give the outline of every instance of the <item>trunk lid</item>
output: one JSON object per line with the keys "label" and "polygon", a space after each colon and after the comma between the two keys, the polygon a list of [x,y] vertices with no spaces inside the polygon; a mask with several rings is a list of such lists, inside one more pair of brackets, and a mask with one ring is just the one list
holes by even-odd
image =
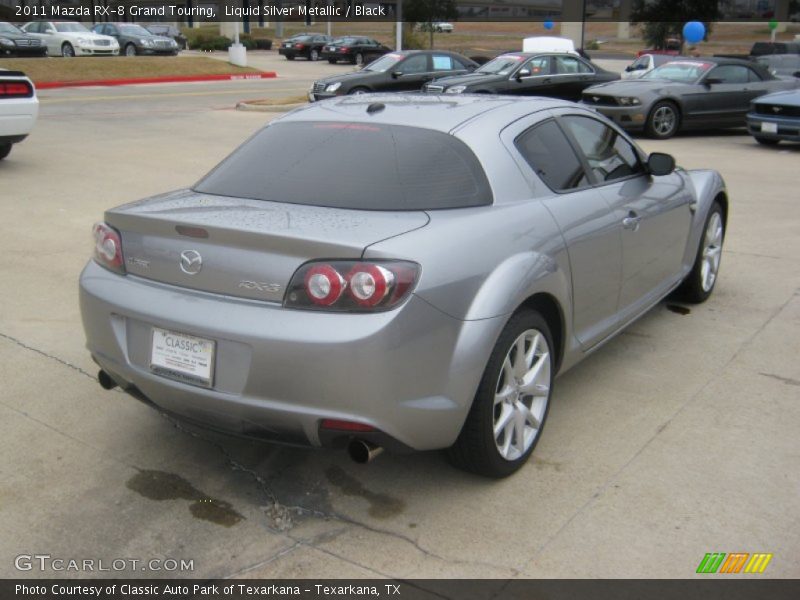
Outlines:
{"label": "trunk lid", "polygon": [[117,207],[107,212],[106,221],[120,232],[126,269],[129,274],[185,288],[263,301],[281,302],[291,277],[300,265],[312,259],[358,259],[368,245],[426,226],[430,218],[424,211],[372,211],[332,208],[216,196],[184,190]]}

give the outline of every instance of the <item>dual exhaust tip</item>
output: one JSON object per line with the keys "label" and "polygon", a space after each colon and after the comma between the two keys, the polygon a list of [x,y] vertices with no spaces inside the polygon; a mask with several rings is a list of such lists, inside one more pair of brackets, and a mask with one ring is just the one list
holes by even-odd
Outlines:
{"label": "dual exhaust tip", "polygon": [[[353,439],[349,444],[347,449],[350,457],[353,461],[359,464],[366,464],[372,461],[384,451],[383,447],[374,444],[365,440],[357,439]],[[99,370],[97,377],[98,381],[101,387],[106,390],[112,390],[118,386],[115,380],[104,370]]]}

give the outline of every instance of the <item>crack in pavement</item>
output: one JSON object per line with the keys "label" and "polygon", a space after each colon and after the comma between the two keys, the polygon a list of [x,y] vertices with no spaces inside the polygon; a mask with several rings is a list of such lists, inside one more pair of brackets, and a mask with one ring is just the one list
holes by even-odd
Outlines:
{"label": "crack in pavement", "polygon": [[[506,565],[500,565],[487,562],[447,558],[423,547],[418,541],[404,534],[373,526],[342,513],[334,511],[329,512],[298,506],[289,506],[281,503],[264,478],[255,471],[235,459],[224,445],[197,432],[189,429],[173,417],[163,413],[159,413],[173,425],[177,431],[196,438],[213,446],[221,453],[230,469],[248,475],[267,500],[267,504],[260,507],[266,517],[269,529],[275,533],[285,535],[300,544],[309,544],[287,533],[295,524],[294,517],[302,515],[327,520],[334,520],[354,526],[376,534],[383,535],[405,542],[427,557],[436,559],[451,564],[458,564],[466,566],[481,566],[503,571],[508,571],[516,575],[520,573],[519,569]],[[24,349],[56,362],[96,382],[95,376],[81,368],[52,354],[31,346],[12,336],[0,332],[0,337]],[[47,423],[13,407],[0,403],[11,410],[20,414],[55,432],[108,457],[108,453],[99,448],[55,428]],[[366,570],[378,573],[375,569],[345,558],[318,546],[309,546]],[[141,470],[142,468],[111,456],[112,460],[132,469]],[[125,394],[120,388],[114,388],[114,392]],[[381,573],[385,577],[392,577],[388,574]],[[264,564],[268,564],[271,559],[267,559]]]}
{"label": "crack in pavement", "polygon": [[611,475],[605,481],[549,538],[542,543],[526,564],[533,563],[551,543],[557,539],[566,528],[591,506],[595,504],[597,500],[609,487],[651,444],[694,400],[719,378],[721,374],[730,364],[734,362],[745,348],[749,347],[751,343],[790,303],[800,290],[800,289],[794,291],[788,299],[776,309],[770,315],[757,329],[743,341],[727,361],[707,380],[705,384],[679,407],[674,414],[658,427],[653,435],[618,469]]}

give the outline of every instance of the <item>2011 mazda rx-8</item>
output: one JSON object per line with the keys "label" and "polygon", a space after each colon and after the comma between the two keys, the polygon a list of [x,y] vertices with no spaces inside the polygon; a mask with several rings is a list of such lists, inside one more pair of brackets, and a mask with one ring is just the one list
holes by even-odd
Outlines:
{"label": "2011 mazda rx-8", "polygon": [[721,176],[713,170],[683,170],[666,154],[645,155],[621,129],[590,109],[557,99],[476,96],[364,95],[335,99],[292,112],[261,129],[193,187],[113,208],[94,226],[95,254],[80,277],[80,301],[88,348],[100,367],[99,382],[106,388],[118,386],[162,411],[197,424],[250,437],[316,446],[348,446],[354,459],[367,460],[383,447],[396,451],[446,448],[456,465],[490,477],[506,476],[524,464],[539,439],[553,392],[554,379],[674,291],[694,303],[709,297],[717,278],[729,205]]}

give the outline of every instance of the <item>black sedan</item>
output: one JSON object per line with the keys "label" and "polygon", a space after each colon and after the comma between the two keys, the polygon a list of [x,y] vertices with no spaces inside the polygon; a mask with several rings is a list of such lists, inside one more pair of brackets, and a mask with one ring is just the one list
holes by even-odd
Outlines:
{"label": "black sedan", "polygon": [[309,94],[309,101],[314,101],[341,95],[354,94],[378,91],[392,92],[397,91],[419,91],[424,83],[442,75],[463,74],[476,70],[478,64],[466,57],[459,54],[445,51],[427,51],[411,50],[386,54],[356,72],[332,76],[314,82]]}
{"label": "black sedan", "polygon": [[644,132],[653,138],[664,139],[671,137],[681,130],[695,128],[744,127],[750,103],[753,99],[768,93],[798,88],[800,80],[775,78],[764,66],[757,63],[738,59],[714,57],[674,60],[654,69],[640,78],[595,86],[584,91],[582,102],[592,107],[625,129]]}
{"label": "black sedan", "polygon": [[155,35],[140,25],[129,23],[100,23],[93,26],[92,31],[99,34],[111,36],[117,39],[120,49],[120,53],[126,56],[167,54],[168,55],[177,55],[180,49],[178,43],[170,37]]}
{"label": "black sedan", "polygon": [[332,41],[329,36],[317,34],[302,34],[294,36],[283,41],[279,48],[279,54],[285,56],[287,60],[293,60],[299,56],[311,61],[319,60],[321,52],[324,46]]}
{"label": "black sedan", "polygon": [[10,23],[6,22],[0,22],[0,58],[5,57],[24,57],[47,56],[47,46],[34,36],[26,33]]}
{"label": "black sedan", "polygon": [[489,93],[544,96],[572,100],[580,99],[582,91],[588,86],[619,79],[619,75],[603,69],[588,60],[571,53],[515,53],[501,55],[483,65],[472,74],[437,79],[425,86],[424,91],[431,93],[457,94],[462,93]]}
{"label": "black sedan", "polygon": [[321,54],[322,58],[327,60],[332,64],[343,61],[358,65],[366,64],[379,57],[391,51],[391,49],[375,40],[370,38],[358,37],[343,37],[335,40],[324,47]]}

